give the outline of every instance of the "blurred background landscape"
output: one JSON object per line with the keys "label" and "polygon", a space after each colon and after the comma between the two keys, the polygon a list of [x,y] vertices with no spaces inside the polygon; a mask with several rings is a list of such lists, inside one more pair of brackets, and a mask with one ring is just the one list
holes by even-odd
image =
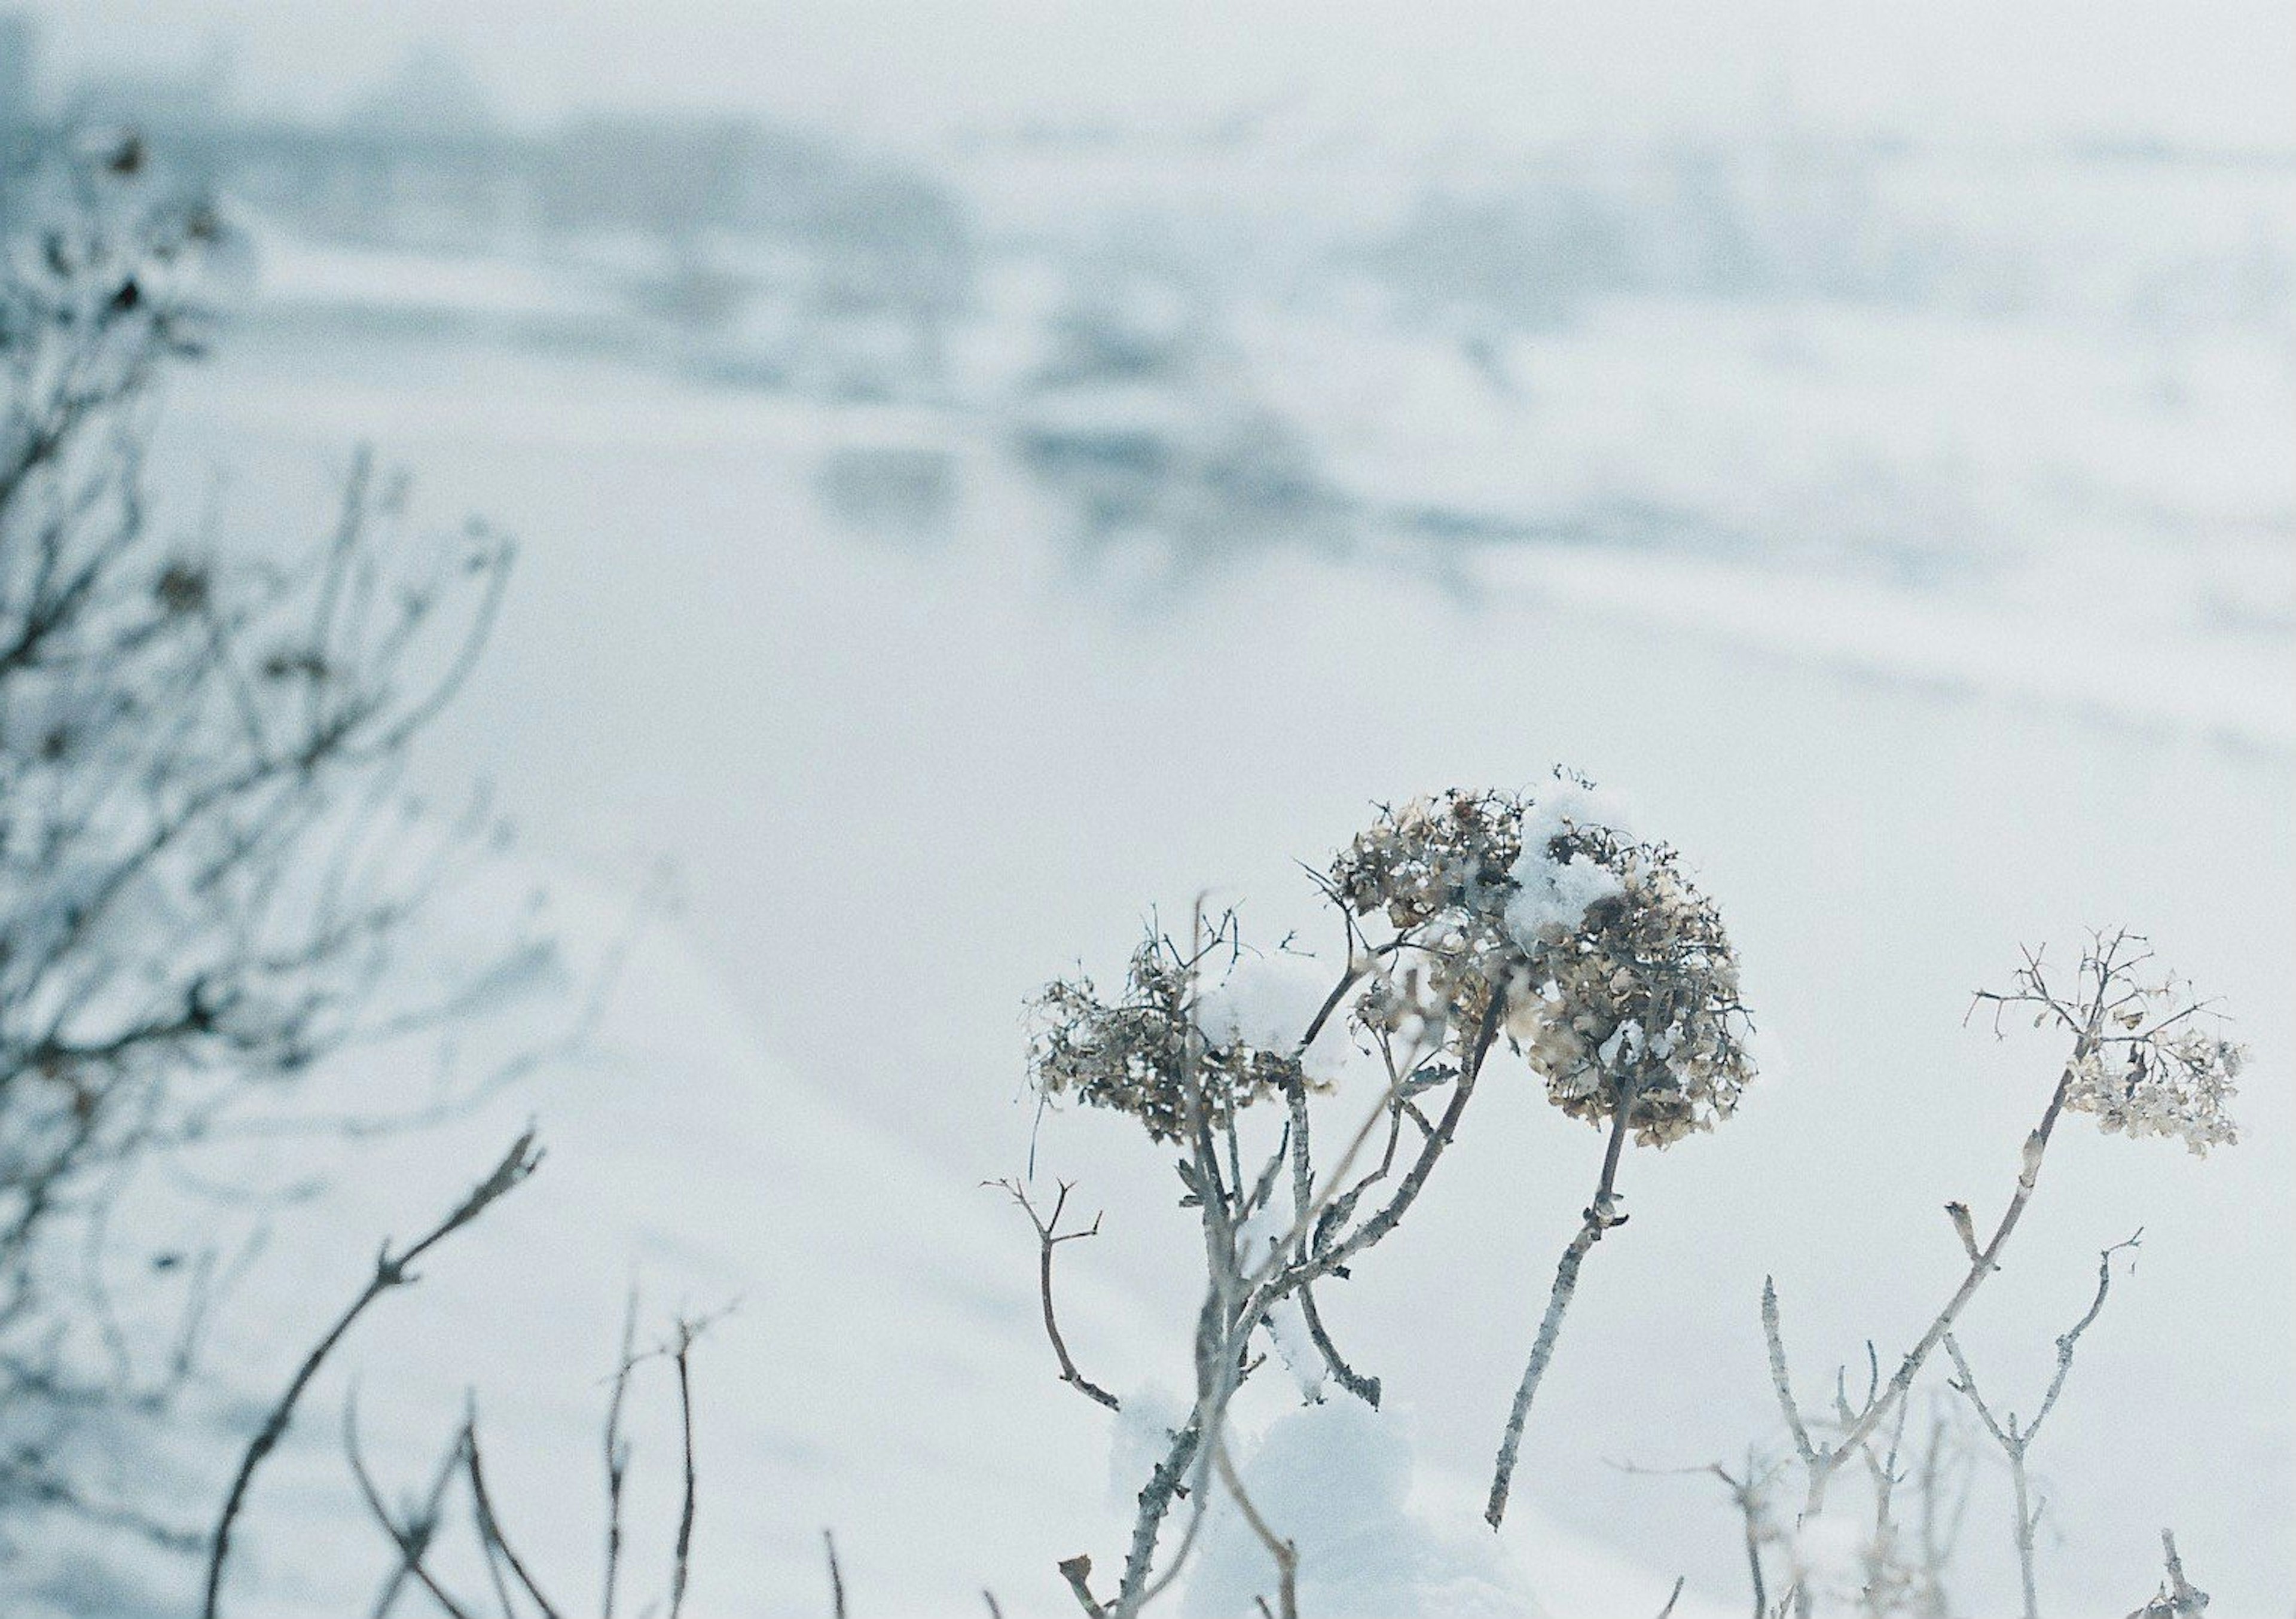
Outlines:
{"label": "blurred background landscape", "polygon": [[[265,544],[321,529],[356,445],[373,443],[441,525],[479,512],[523,544],[497,644],[419,765],[437,789],[485,776],[578,955],[668,871],[682,901],[636,948],[597,1049],[444,1132],[481,1156],[502,1119],[537,1114],[561,1161],[375,1337],[359,1375],[443,1432],[467,1382],[503,1414],[504,1468],[586,1523],[590,1499],[550,1458],[584,1443],[633,1255],[661,1296],[746,1299],[704,1364],[720,1404],[709,1613],[821,1613],[816,1533],[836,1525],[863,1612],[1061,1611],[1054,1558],[1111,1539],[1104,1432],[1044,1361],[1026,1225],[978,1184],[1037,1159],[1112,1211],[1103,1240],[1072,1249],[1077,1338],[1119,1386],[1185,1376],[1168,1166],[1090,1117],[1037,1115],[1023,1096],[1021,1003],[1078,961],[1111,976],[1144,913],[1211,889],[1268,943],[1317,917],[1304,879],[1384,800],[1576,765],[1622,793],[1718,895],[1785,1061],[1729,1132],[1636,1165],[1636,1224],[1580,1301],[1505,1556],[1550,1613],[1738,1607],[1736,1528],[1719,1500],[1613,1465],[1697,1466],[1774,1435],[1753,1301],[1774,1271],[1814,1364],[1898,1338],[1956,1260],[1935,1206],[2003,1186],[2053,1057],[1961,1022],[2018,949],[2125,921],[2232,1007],[2257,1051],[2240,1147],[2210,1161],[2082,1132],[1970,1341],[2030,1381],[2085,1300],[2098,1247],[2145,1227],[2144,1263],[2097,1331],[2055,1435],[2046,1562],[2068,1613],[2122,1613],[2153,1579],[2155,1531],[2171,1520],[2225,1614],[2285,1614],[2296,1573],[2296,19],[2268,4],[1625,7],[930,4],[83,4],[0,8],[0,140],[13,160],[86,129],[136,128],[162,184],[214,195],[226,228],[216,350],[173,384],[153,464],[167,504]],[[1406,1272],[1327,1307],[1399,1394],[1431,1516],[1482,1466],[1591,1149],[1530,1096],[1494,1099],[1487,1134],[1408,1237]],[[241,1363],[267,1388],[375,1232],[421,1220],[462,1171],[438,1135],[350,1148],[250,1288]],[[272,1611],[300,1613],[347,1580],[340,1455],[321,1431],[253,1541]],[[2015,1571],[1979,1507],[1971,1611],[2004,1611]]]}

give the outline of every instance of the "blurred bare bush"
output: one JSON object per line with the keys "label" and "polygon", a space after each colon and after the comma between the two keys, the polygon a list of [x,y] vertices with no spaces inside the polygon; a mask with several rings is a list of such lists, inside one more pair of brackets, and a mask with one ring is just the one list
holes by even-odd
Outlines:
{"label": "blurred bare bush", "polygon": [[[512,563],[508,544],[477,525],[437,541],[411,531],[404,488],[359,457],[324,537],[296,549],[226,542],[214,516],[186,525],[154,511],[144,470],[163,377],[203,352],[215,314],[202,301],[203,274],[227,234],[211,207],[168,188],[132,135],[93,140],[1,179],[12,235],[0,259],[0,1535],[24,1512],[70,1511],[172,1541],[183,1536],[92,1492],[84,1458],[119,1443],[119,1421],[162,1409],[187,1375],[231,1263],[192,1234],[124,1269],[108,1251],[106,1222],[129,1183],[195,1143],[226,1138],[331,1058],[466,1013],[538,964],[544,946],[514,943],[455,980],[399,971],[413,920],[432,895],[488,855],[493,832],[482,806],[444,819],[418,813],[403,788],[408,745],[459,691],[488,637]],[[151,1327],[161,1302],[174,1329]]]}

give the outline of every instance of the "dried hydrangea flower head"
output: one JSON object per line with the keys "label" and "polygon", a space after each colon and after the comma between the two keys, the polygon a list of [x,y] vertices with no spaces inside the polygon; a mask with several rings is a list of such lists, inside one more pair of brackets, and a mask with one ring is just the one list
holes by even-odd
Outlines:
{"label": "dried hydrangea flower head", "polygon": [[1715,907],[1685,877],[1672,849],[1631,838],[1585,781],[1561,774],[1536,797],[1491,791],[1452,791],[1383,812],[1332,865],[1330,888],[1359,919],[1384,918],[1397,936],[1382,956],[1383,977],[1358,1015],[1394,1021],[1405,1016],[1447,1026],[1455,1043],[1480,1022],[1495,985],[1508,990],[1506,1031],[1567,1114],[1604,1125],[1627,1097],[1636,1140],[1662,1146],[1730,1115],[1755,1069],[1745,1043],[1751,1025],[1738,998],[1739,967]]}
{"label": "dried hydrangea flower head", "polygon": [[2067,1094],[2068,1108],[2095,1114],[2105,1133],[2179,1136],[2194,1155],[2204,1156],[2210,1146],[2236,1144],[2238,1129],[2225,1109],[2246,1059],[2246,1048],[2199,1029],[2188,1029],[2174,1036],[2123,1043],[2110,1041],[2084,1059]]}
{"label": "dried hydrangea flower head", "polygon": [[1527,800],[1504,791],[1453,789],[1431,797],[1414,798],[1398,808],[1382,806],[1379,817],[1334,861],[1330,873],[1333,892],[1359,916],[1382,913],[1398,931],[1422,926],[1449,913],[1495,915],[1514,887],[1510,873],[1521,854],[1521,830]]}
{"label": "dried hydrangea flower head", "polygon": [[2248,1053],[2203,1024],[2212,1014],[2185,981],[2170,977],[2151,979],[2144,973],[2151,960],[2141,938],[2123,932],[2096,936],[2079,967],[2078,993],[2069,1001],[2054,993],[2040,956],[2029,956],[2011,993],[1980,996],[2000,1005],[2033,1004],[2036,1027],[2053,1022],[2075,1036],[2075,1052],[2068,1066],[2062,1104],[2066,1111],[2091,1114],[2105,1133],[2178,1137],[2195,1156],[2237,1141],[2237,1127],[2226,1110]]}
{"label": "dried hydrangea flower head", "polygon": [[2071,998],[2056,992],[2041,955],[2028,955],[2010,992],[1977,997],[1999,1008],[2032,1005],[2034,1027],[2052,1023],[2073,1036],[2073,1054],[2064,1074],[2064,1112],[2090,1115],[2105,1134],[2163,1134],[2181,1140],[2196,1156],[2242,1139],[2227,1111],[2249,1051],[2203,1026],[2214,1014],[2182,978],[2146,974],[2152,955],[2134,932],[2100,932],[2081,958]]}
{"label": "dried hydrangea flower head", "polygon": [[1030,1077],[1042,1094],[1126,1113],[1140,1120],[1152,1140],[1166,1143],[1185,1140],[1193,1109],[1208,1127],[1221,1128],[1241,1109],[1310,1081],[1304,1075],[1296,1051],[1265,1050],[1239,1036],[1220,1041],[1207,1038],[1194,1017],[1198,970],[1212,950],[1234,948],[1232,921],[1223,920],[1210,944],[1189,955],[1152,928],[1128,961],[1122,997],[1104,1003],[1086,977],[1054,982],[1031,1004]]}
{"label": "dried hydrangea flower head", "polygon": [[1358,922],[1385,923],[1392,935],[1382,946],[1363,948],[1371,983],[1352,1010],[1355,1019],[1378,1040],[1402,1036],[1406,1044],[1431,1049],[1449,1045],[1453,1059],[1461,1063],[1489,1003],[1492,987],[1518,975],[1521,956],[1504,926],[1505,909],[1517,889],[1511,873],[1519,859],[1526,799],[1509,792],[1456,789],[1380,810],[1379,817],[1332,863],[1325,891]]}
{"label": "dried hydrangea flower head", "polygon": [[1526,830],[1507,920],[1529,965],[1510,1015],[1510,1030],[1563,1112],[1601,1126],[1610,1123],[1625,1098],[1636,1141],[1660,1147],[1712,1126],[1734,1111],[1755,1068],[1746,1041],[1751,1024],[1739,999],[1739,966],[1715,905],[1685,876],[1674,850],[1574,814],[1567,805],[1537,812]]}

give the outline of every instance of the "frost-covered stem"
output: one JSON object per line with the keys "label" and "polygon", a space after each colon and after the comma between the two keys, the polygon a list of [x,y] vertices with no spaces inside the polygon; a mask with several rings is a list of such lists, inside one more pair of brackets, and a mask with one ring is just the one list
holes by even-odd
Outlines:
{"label": "frost-covered stem", "polygon": [[1130,1619],[1146,1600],[1158,1538],[1182,1484],[1187,1479],[1200,1447],[1202,1429],[1201,1415],[1174,1434],[1172,1446],[1137,1496],[1138,1509],[1118,1594],[1108,1611],[1118,1619]]}
{"label": "frost-covered stem", "polygon": [[1615,1185],[1637,1086],[1630,1075],[1620,1078],[1613,1123],[1595,1196],[1584,1212],[1581,1227],[1563,1253],[1530,1356],[1514,1399],[1500,1445],[1484,1517],[1496,1531],[1503,1522],[1527,1415],[1552,1356],[1585,1257],[1607,1230],[1623,1221],[1616,1209]]}
{"label": "frost-covered stem", "polygon": [[2161,1536],[2167,1574],[2159,1598],[2135,1619],[2196,1619],[2209,1606],[2210,1597],[2188,1582],[2171,1531],[2164,1528]]}
{"label": "frost-covered stem", "polygon": [[2018,1553],[2024,1619],[2039,1619],[2035,1566],[2035,1533],[2038,1513],[2030,1502],[2029,1474],[2024,1446],[2021,1443],[2010,1452],[2010,1465],[2015,1516],[2015,1546]]}
{"label": "frost-covered stem", "polygon": [[1761,1319],[1772,1384],[1799,1457],[1808,1467],[1815,1468],[1819,1460],[1819,1450],[1809,1433],[1792,1388],[1783,1335],[1779,1304],[1774,1278],[1766,1276],[1761,1298]]}
{"label": "frost-covered stem", "polygon": [[1323,1322],[1312,1294],[1303,1283],[1300,1292],[1302,1315],[1311,1338],[1333,1378],[1345,1391],[1374,1410],[1380,1405],[1383,1385],[1378,1377],[1358,1373],[1341,1357]]}
{"label": "frost-covered stem", "polygon": [[1182,1064],[1183,1109],[1192,1155],[1206,1257],[1207,1291],[1199,1316],[1194,1351],[1198,1396],[1195,1410],[1138,1495],[1138,1510],[1117,1597],[1107,1611],[1115,1619],[1132,1619],[1163,1582],[1152,1583],[1156,1546],[1165,1519],[1193,1471],[1196,1506],[1182,1544],[1163,1577],[1168,1581],[1184,1559],[1205,1507],[1203,1436],[1218,1435],[1239,1376],[1236,1364],[1250,1329],[1238,1335],[1240,1279],[1234,1234],[1240,1211],[1231,1209],[1218,1164],[1218,1149],[1207,1121],[1201,1084],[1201,1036],[1190,1027]]}
{"label": "frost-covered stem", "polygon": [[[1142,1490],[1126,1561],[1115,1595],[1104,1604],[1091,1594],[1086,1566],[1072,1558],[1062,1569],[1089,1619],[1130,1619],[1177,1577],[1201,1525],[1228,1407],[1250,1368],[1243,1363],[1250,1339],[1275,1304],[1297,1292],[1318,1348],[1341,1385],[1375,1405],[1379,1385],[1345,1367],[1314,1312],[1307,1289],[1390,1232],[1415,1201],[1456,1132],[1504,1017],[1505,990],[1496,987],[1445,1108],[1388,1201],[1354,1230],[1331,1242],[1318,1241],[1316,1226],[1338,1200],[1356,1160],[1399,1093],[1391,1091],[1353,1136],[1319,1190],[1306,1126],[1304,1092],[1292,1098],[1292,1126],[1256,1186],[1246,1186],[1234,1157],[1223,1173],[1220,1137],[1202,1092],[1201,1034],[1186,1030],[1181,1066],[1182,1138],[1189,1146],[1184,1170],[1200,1212],[1208,1283],[1196,1332],[1197,1401],[1187,1426],[1173,1433],[1171,1447]],[[1236,1251],[1237,1231],[1289,1157],[1295,1213],[1292,1227],[1258,1264]],[[1175,1502],[1193,1492],[1193,1509],[1179,1543],[1156,1571],[1158,1541]],[[1316,1017],[1319,1026],[1361,969],[1355,969]]]}
{"label": "frost-covered stem", "polygon": [[1915,1344],[1906,1353],[1883,1390],[1848,1426],[1837,1443],[1808,1459],[1808,1482],[1803,1514],[1804,1521],[1822,1511],[1826,1481],[1843,1459],[1856,1451],[1907,1394],[1929,1356],[1938,1348],[1984,1281],[1998,1268],[1999,1256],[2017,1226],[2037,1185],[2041,1165],[2078,1067],[2094,1049],[2099,1032],[2102,1007],[2095,1010],[2076,1044],[2073,1057],[2061,1074],[2041,1120],[2025,1141],[2018,1177],[2008,1205],[1988,1241],[1976,1252],[1961,1283]]}
{"label": "frost-covered stem", "polygon": [[2059,1399],[2067,1380],[2079,1339],[2100,1315],[2109,1294],[2112,1255],[2138,1244],[2142,1231],[2101,1252],[2096,1290],[2083,1317],[2056,1340],[2056,1368],[2034,1417],[2021,1425],[2013,1413],[1998,1419],[1985,1400],[1958,1342],[1949,1331],[1942,1341],[1958,1378],[1951,1386],[1964,1397],[2008,1460],[2014,1499],[2014,1534],[2023,1591],[2024,1619],[2038,1619],[2035,1569],[2035,1542],[2039,1508],[2030,1501],[2028,1459],[2030,1444]]}
{"label": "frost-covered stem", "polygon": [[2110,1292],[2112,1255],[2122,1249],[2137,1247],[2142,1235],[2142,1228],[2132,1237],[2100,1253],[2097,1289],[2087,1312],[2056,1343],[2056,1363],[2052,1380],[2034,1417],[2024,1427],[2024,1438],[2029,1443],[2054,1407],[2067,1381],[2078,1341],[2100,1315]]}
{"label": "frost-covered stem", "polygon": [[1453,1083],[1450,1100],[1390,1200],[1357,1229],[1299,1267],[1296,1278],[1286,1278],[1276,1296],[1298,1285],[1330,1274],[1391,1231],[1419,1196],[1440,1157],[1451,1143],[1503,1018],[1505,999],[1504,988],[1495,988],[1474,1043]]}
{"label": "frost-covered stem", "polygon": [[[1295,1083],[1287,1089],[1286,1097],[1290,1116],[1290,1149],[1295,1219],[1305,1225],[1312,1221],[1314,1204],[1309,1112],[1304,1086]],[[1381,1379],[1357,1372],[1341,1355],[1322,1321],[1310,1285],[1303,1280],[1298,1289],[1302,1315],[1315,1346],[1335,1380],[1347,1392],[1375,1410],[1381,1402]]]}

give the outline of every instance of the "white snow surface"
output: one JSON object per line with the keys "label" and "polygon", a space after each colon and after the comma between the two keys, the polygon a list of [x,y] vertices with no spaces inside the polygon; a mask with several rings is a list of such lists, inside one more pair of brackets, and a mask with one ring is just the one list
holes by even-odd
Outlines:
{"label": "white snow surface", "polygon": [[[664,854],[690,874],[687,918],[636,964],[604,1061],[537,1079],[491,1120],[341,1155],[332,1196],[283,1217],[228,1361],[251,1398],[275,1384],[383,1233],[432,1217],[529,1110],[553,1145],[542,1175],[362,1328],[344,1358],[384,1477],[418,1477],[472,1387],[537,1550],[578,1590],[594,1561],[595,1427],[631,1260],[658,1309],[745,1302],[704,1344],[701,1614],[821,1611],[820,1528],[835,1526],[858,1613],[972,1612],[983,1582],[1014,1613],[1062,1612],[1054,1559],[1120,1547],[1123,1514],[1100,1501],[1111,1421],[1052,1378],[1025,1222],[976,1184],[1037,1160],[1111,1214],[1102,1239],[1062,1248],[1062,1323],[1086,1371],[1113,1387],[1185,1382],[1190,1234],[1164,1163],[1113,1118],[1021,1106],[1017,1007],[1072,961],[1119,961],[1143,908],[1220,885],[1254,895],[1253,936],[1330,926],[1290,863],[1343,844],[1375,803],[1447,784],[1519,781],[1526,741],[1624,787],[1698,863],[1731,925],[1760,1026],[1792,1042],[1802,1083],[1758,1098],[1717,1135],[1628,1162],[1633,1227],[1590,1265],[1534,1420],[1506,1543],[1554,1619],[1658,1610],[1675,1571],[1726,1612],[1741,1590],[1728,1510],[1689,1484],[1624,1476],[1609,1463],[1698,1464],[1774,1432],[1752,1300],[1775,1272],[1805,1380],[1917,1327],[1956,1251],[1919,1212],[2004,1187],[2053,1053],[1958,1021],[2025,942],[2071,946],[2084,924],[2127,920],[2237,1010],[2259,1056],[2239,1103],[2247,1139],[2203,1164],[2070,1130],[2005,1271],[1969,1319],[1970,1353],[2009,1383],[2046,1383],[2050,1344],[2084,1304],[2095,1248],[2145,1224],[2144,1263],[2092,1333],[2047,1441],[2065,1541],[2043,1555],[2066,1611],[2124,1611],[2152,1585],[2156,1528],[2171,1519],[2222,1614],[2277,1612],[2296,1561],[2283,1507],[2296,1482],[2296,1332],[2279,1289],[2295,1216],[2287,1053],[2296,1047],[2287,642],[2259,628],[2128,634],[2108,613],[2057,647],[2023,604],[1570,545],[1492,554],[1480,595],[1374,555],[1349,568],[1281,553],[1236,564],[1214,587],[1131,592],[1060,546],[1058,517],[960,422],[699,389],[634,371],[463,348],[365,355],[338,369],[255,344],[178,400],[165,466],[188,490],[226,466],[225,507],[253,526],[325,511],[325,484],[362,437],[421,470],[426,511],[484,511],[529,540],[498,647],[425,764],[443,791],[483,769],[555,870],[615,896]],[[1416,1412],[1413,1491],[1476,1490],[1549,1272],[1591,1183],[1595,1145],[1496,1074],[1441,1178],[1374,1267],[1318,1300],[1347,1353]],[[338,1379],[258,1492],[243,1612],[304,1613],[375,1567],[337,1454]],[[824,519],[809,491],[824,452],[890,444],[946,448],[968,481],[937,545],[880,545]],[[2014,1578],[1972,1530],[1980,1594]]]}

